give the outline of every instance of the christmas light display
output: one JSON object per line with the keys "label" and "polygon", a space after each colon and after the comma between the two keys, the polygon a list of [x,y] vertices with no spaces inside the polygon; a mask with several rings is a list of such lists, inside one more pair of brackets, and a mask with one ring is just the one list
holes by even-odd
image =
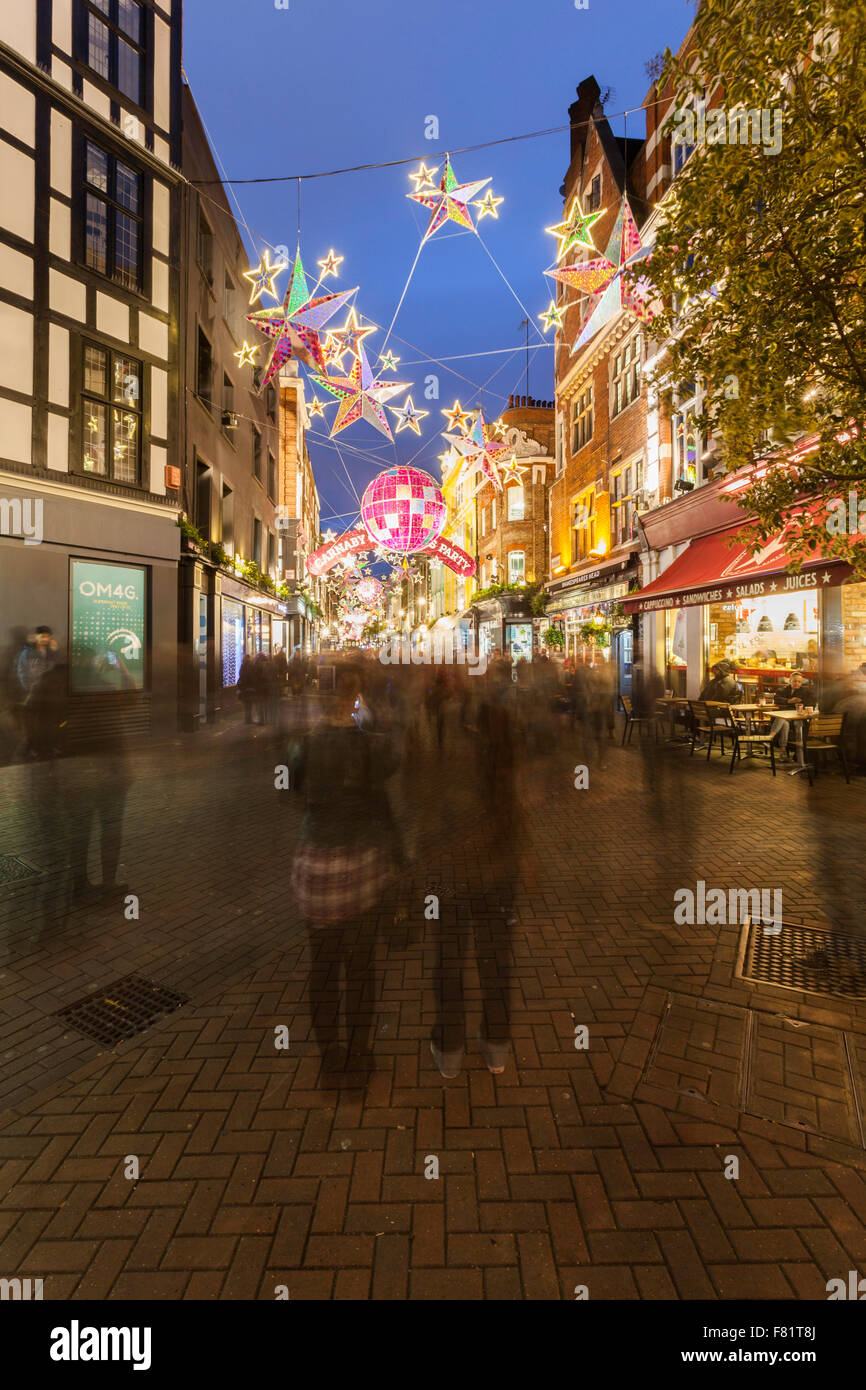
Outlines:
{"label": "christmas light display", "polygon": [[458,184],[451,164],[450,155],[446,155],[444,170],[438,190],[423,187],[407,196],[431,210],[431,218],[422,241],[426,241],[449,220],[468,230],[476,230],[468,206],[490,181],[490,177],[464,184]]}
{"label": "christmas light display", "polygon": [[472,419],[472,413],[464,411],[461,406],[459,400],[455,400],[454,405],[449,409],[443,408],[441,413],[446,416],[450,430],[465,430]]}
{"label": "christmas light display", "polygon": [[395,356],[393,352],[389,350],[384,354],[380,356],[379,360],[382,371],[396,371],[397,365],[401,359]]}
{"label": "christmas light display", "polygon": [[648,248],[643,245],[627,199],[623,198],[605,253],[605,258],[616,266],[615,271],[573,346],[572,353],[576,352],[623,308],[641,319],[649,319],[650,313],[646,300],[646,290],[640,281],[633,282],[630,268],[648,255]]}
{"label": "christmas light display", "polygon": [[557,262],[561,262],[575,246],[584,249],[595,250],[590,231],[595,222],[603,215],[604,209],[584,214],[581,208],[579,194],[572,199],[570,207],[563,222],[547,228],[546,231],[558,239]]}
{"label": "christmas light display", "polygon": [[335,294],[316,297],[310,295],[299,252],[295,260],[286,296],[281,307],[257,311],[247,315],[247,321],[276,341],[260,388],[260,394],[278,373],[286,361],[294,356],[309,367],[325,372],[325,364],[319,337],[320,331],[333,315],[346,304],[357,288]]}
{"label": "christmas light display", "polygon": [[261,299],[263,294],[268,293],[274,300],[279,300],[279,296],[276,292],[274,286],[275,277],[287,268],[286,263],[281,261],[271,266],[269,252],[265,251],[257,268],[243,273],[243,277],[251,282],[252,288],[249,303],[252,304]]}
{"label": "christmas light display", "polygon": [[374,478],[365,491],[361,501],[362,522],[372,540],[403,556],[423,550],[441,534],[446,522],[446,505],[440,489],[430,475],[414,467],[402,466],[385,471]]}
{"label": "christmas light display", "polygon": [[336,256],[334,250],[330,249],[327,257],[318,261],[318,264],[321,270],[321,278],[323,279],[330,275],[336,277],[339,272],[339,267],[345,257],[340,256]]}
{"label": "christmas light display", "polygon": [[502,486],[497,467],[497,461],[500,455],[507,451],[509,446],[496,438],[495,427],[485,422],[480,410],[471,428],[464,436],[446,434],[445,437],[463,461],[462,474],[478,470],[500,490]]}
{"label": "christmas light display", "polygon": [[415,182],[415,192],[417,193],[425,189],[435,189],[435,176],[438,172],[438,166],[428,169],[422,161],[418,170],[409,174],[409,178]]}
{"label": "christmas light display", "polygon": [[310,417],[323,416],[324,414],[323,403],[314,395],[308,406],[308,412]]}
{"label": "christmas light display", "polygon": [[355,593],[359,601],[365,605],[372,606],[377,603],[384,591],[384,585],[378,580],[372,577],[362,578],[355,588]]}
{"label": "christmas light display", "polygon": [[420,420],[428,416],[429,412],[417,409],[410,394],[402,406],[398,407],[388,407],[399,421],[396,430],[398,434],[407,428],[413,430],[417,435],[421,434]]}
{"label": "christmas light display", "polygon": [[261,350],[259,345],[250,346],[245,339],[241,349],[233,354],[238,361],[239,368],[245,365],[251,365],[255,366],[255,356]]}
{"label": "christmas light display", "polygon": [[358,344],[358,355],[353,360],[349,377],[329,377],[325,374],[312,376],[315,384],[337,398],[339,402],[337,413],[331,429],[332,438],[348,426],[360,420],[364,420],[371,424],[389,439],[393,438],[384,409],[384,403],[393,397],[409,388],[410,383],[384,383],[374,377],[362,345]]}
{"label": "christmas light display", "polygon": [[376,331],[375,325],[360,326],[354,306],[349,312],[345,323],[342,328],[334,329],[329,332],[328,338],[335,346],[335,360],[340,359],[348,352],[357,357],[360,346],[364,338]]}
{"label": "christmas light display", "polygon": [[616,273],[617,266],[605,257],[596,257],[586,262],[545,271],[545,273],[569,287],[589,295],[601,294]]}
{"label": "christmas light display", "polygon": [[495,197],[492,191],[489,191],[484,199],[477,200],[473,200],[473,205],[479,209],[479,222],[486,216],[491,216],[498,220],[498,208],[504,201],[504,197]]}
{"label": "christmas light display", "polygon": [[522,475],[528,471],[526,467],[517,464],[516,455],[512,455],[512,458],[503,470],[502,477],[503,484],[516,483],[520,484]]}
{"label": "christmas light display", "polygon": [[551,300],[548,309],[537,316],[543,321],[544,327],[544,331],[548,332],[552,326],[558,329],[562,328],[562,311],[557,306],[554,300]]}

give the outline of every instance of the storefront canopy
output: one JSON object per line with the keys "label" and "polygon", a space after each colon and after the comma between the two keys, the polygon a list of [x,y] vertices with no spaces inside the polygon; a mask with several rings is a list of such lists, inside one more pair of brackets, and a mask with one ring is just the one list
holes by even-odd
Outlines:
{"label": "storefront canopy", "polygon": [[759,597],[840,585],[852,573],[848,564],[826,560],[815,552],[796,575],[788,572],[789,557],[786,530],[766,543],[753,555],[749,546],[733,541],[742,528],[742,524],[692,540],[685,551],[651,584],[622,600],[624,609],[630,613],[650,612],[715,602],[734,602]]}

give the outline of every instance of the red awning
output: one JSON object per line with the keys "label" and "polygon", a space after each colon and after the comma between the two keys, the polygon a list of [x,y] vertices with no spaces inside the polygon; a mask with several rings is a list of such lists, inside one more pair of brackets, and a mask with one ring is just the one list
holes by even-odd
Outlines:
{"label": "red awning", "polygon": [[736,602],[751,598],[840,585],[851,573],[850,565],[837,561],[829,561],[815,552],[796,575],[788,572],[787,528],[752,554],[748,545],[730,543],[742,528],[742,524],[692,540],[685,551],[651,584],[622,600],[625,612],[636,613],[684,607],[712,602]]}

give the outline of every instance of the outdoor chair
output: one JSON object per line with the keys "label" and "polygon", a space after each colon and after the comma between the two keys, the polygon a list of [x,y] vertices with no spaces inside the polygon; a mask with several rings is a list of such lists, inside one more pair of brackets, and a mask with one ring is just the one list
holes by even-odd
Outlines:
{"label": "outdoor chair", "polygon": [[639,715],[635,713],[631,697],[620,694],[621,707],[625,717],[625,722],[623,732],[622,745],[630,741],[634,726],[638,725],[642,732],[644,725],[650,725],[654,730],[656,741],[658,737],[658,726],[655,714],[651,715]]}
{"label": "outdoor chair", "polygon": [[707,745],[707,760],[708,762],[713,740],[713,728],[707,708],[706,702],[698,700],[688,700],[692,723],[692,734],[690,750],[691,757],[700,738],[705,738]]}
{"label": "outdoor chair", "polygon": [[733,773],[735,763],[741,760],[744,749],[747,756],[753,756],[755,751],[762,750],[769,753],[771,770],[775,778],[776,772],[775,751],[774,747],[775,737],[768,732],[749,732],[743,716],[738,720],[727,705],[711,705],[708,701],[708,708],[717,715],[713,734],[722,738],[722,750],[724,754],[724,737],[731,738],[733,747],[729,769],[729,773]]}
{"label": "outdoor chair", "polygon": [[811,721],[807,733],[804,753],[811,786],[817,769],[817,763],[809,759],[809,753],[822,754],[825,760],[829,753],[835,752],[841,764],[846,783],[851,783],[843,744],[845,715],[822,715],[818,714]]}

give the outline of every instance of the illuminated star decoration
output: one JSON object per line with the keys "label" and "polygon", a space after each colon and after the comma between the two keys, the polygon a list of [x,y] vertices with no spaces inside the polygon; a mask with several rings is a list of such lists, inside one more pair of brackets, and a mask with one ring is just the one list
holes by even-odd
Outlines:
{"label": "illuminated star decoration", "polygon": [[311,417],[320,416],[324,416],[323,403],[314,395],[308,406],[308,412]]}
{"label": "illuminated star decoration", "polygon": [[484,179],[459,185],[451,164],[450,155],[446,155],[444,170],[438,189],[427,190],[423,188],[407,196],[431,210],[431,219],[422,240],[422,244],[450,219],[460,226],[473,231],[475,227],[467,205],[472,202],[490,180],[489,176]]}
{"label": "illuminated star decoration", "polygon": [[650,254],[650,247],[643,245],[627,200],[624,198],[605,252],[605,258],[616,266],[614,272],[572,348],[572,353],[576,352],[621,310],[627,310],[640,319],[648,319],[651,315],[647,302],[647,288],[640,280],[634,281],[630,272],[633,266]]}
{"label": "illuminated star decoration", "polygon": [[379,360],[382,371],[396,371],[397,365],[401,359],[397,357],[390,351],[380,356]]}
{"label": "illuminated star decoration", "polygon": [[495,436],[499,439],[503,439],[506,426],[505,421],[501,418],[494,423],[493,429]]}
{"label": "illuminated star decoration", "polygon": [[562,310],[556,304],[554,300],[551,300],[548,309],[537,316],[544,322],[544,331],[548,332],[552,326],[558,329],[562,329]]}
{"label": "illuminated star decoration", "polygon": [[504,197],[495,197],[491,189],[483,199],[477,200],[473,200],[473,205],[479,209],[478,221],[482,220],[486,216],[491,216],[498,220],[498,206],[504,202]]}
{"label": "illuminated star decoration", "polygon": [[428,416],[429,412],[416,409],[412,397],[408,396],[403,406],[397,407],[388,407],[399,421],[395,433],[400,433],[404,428],[411,428],[417,435],[421,434],[420,420]]}
{"label": "illuminated star decoration", "polygon": [[251,346],[244,340],[242,347],[239,351],[233,354],[238,360],[239,367],[249,364],[255,367],[255,356],[260,350],[259,345]]}
{"label": "illuminated star decoration", "polygon": [[364,420],[371,424],[389,439],[393,438],[384,409],[384,402],[408,389],[411,383],[386,383],[375,379],[362,344],[358,345],[357,355],[352,362],[350,375],[346,377],[313,376],[314,383],[338,399],[339,407],[331,429],[332,437],[348,426],[360,420]]}
{"label": "illuminated star decoration", "polygon": [[332,330],[328,336],[336,345],[335,360],[342,362],[343,355],[348,351],[357,359],[363,339],[377,330],[374,325],[361,326],[358,321],[354,306],[349,312],[345,323],[342,328]]}
{"label": "illuminated star decoration", "polygon": [[243,278],[247,278],[251,282],[252,288],[249,303],[252,304],[261,298],[264,293],[268,293],[274,300],[279,300],[279,296],[276,292],[274,286],[275,277],[287,268],[283,261],[271,266],[269,252],[265,251],[257,269],[243,273]]}
{"label": "illuminated star decoration", "polygon": [[336,256],[334,250],[330,249],[327,257],[318,261],[322,273],[321,278],[324,279],[329,275],[338,276],[338,268],[344,258]]}
{"label": "illuminated star decoration", "polygon": [[434,189],[435,185],[434,181],[436,173],[438,172],[438,166],[428,169],[422,161],[417,171],[410,172],[409,178],[415,182],[415,193],[425,190]]}
{"label": "illuminated star decoration", "polygon": [[464,432],[472,419],[472,413],[462,410],[459,400],[455,400],[454,405],[449,409],[443,408],[441,412],[448,420],[448,425],[450,430],[458,429]]}
{"label": "illuminated star decoration", "polygon": [[594,244],[589,232],[594,224],[603,215],[604,209],[584,215],[581,209],[579,195],[575,195],[563,222],[547,228],[546,232],[558,238],[557,263],[561,262],[574,246],[595,251]]}
{"label": "illuminated star decoration", "polygon": [[326,543],[328,543],[336,539],[336,532],[332,529],[329,528],[324,534],[323,538]]}
{"label": "illuminated star decoration", "polygon": [[512,455],[511,459],[504,469],[502,475],[502,480],[504,484],[511,483],[520,483],[522,475],[529,470],[525,467],[517,464],[516,455]]}
{"label": "illuminated star decoration", "polygon": [[498,472],[497,464],[498,456],[507,451],[510,446],[496,439],[494,427],[485,422],[480,410],[471,429],[465,436],[445,434],[445,438],[463,460],[461,474],[478,470],[501,491],[502,485]]}
{"label": "illuminated star decoration", "polygon": [[325,363],[319,338],[319,332],[333,315],[342,308],[356,291],[352,290],[311,298],[299,251],[293,267],[287,292],[282,306],[247,314],[247,320],[268,336],[276,340],[259,392],[260,394],[278,373],[286,361],[294,357],[312,369],[325,371]]}

